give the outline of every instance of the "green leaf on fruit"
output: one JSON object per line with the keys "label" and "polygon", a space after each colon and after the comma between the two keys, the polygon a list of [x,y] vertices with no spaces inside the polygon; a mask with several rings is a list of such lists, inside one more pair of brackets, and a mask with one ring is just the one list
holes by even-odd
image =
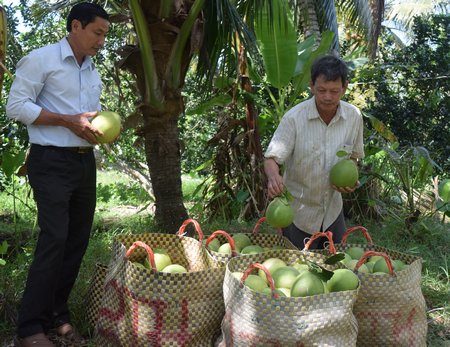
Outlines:
{"label": "green leaf on fruit", "polygon": [[337,253],[329,257],[325,260],[325,264],[332,265],[333,265],[346,258],[344,253]]}
{"label": "green leaf on fruit", "polygon": [[340,158],[341,158],[345,157],[349,155],[349,153],[344,150],[340,150],[336,152],[336,155]]}

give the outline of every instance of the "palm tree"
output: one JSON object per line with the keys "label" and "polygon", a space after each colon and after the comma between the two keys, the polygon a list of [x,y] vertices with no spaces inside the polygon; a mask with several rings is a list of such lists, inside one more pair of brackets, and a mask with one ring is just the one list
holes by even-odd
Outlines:
{"label": "palm tree", "polygon": [[[178,119],[185,109],[182,91],[188,70],[195,61],[199,89],[207,92],[218,69],[226,76],[239,76],[238,66],[239,48],[245,46],[245,54],[256,55],[255,42],[253,32],[255,22],[261,17],[262,9],[267,9],[271,12],[273,0],[181,0],[177,1],[157,0],[153,1],[125,0],[105,1],[105,5],[110,7],[119,15],[113,16],[113,20],[132,21],[138,38],[138,44],[126,44],[121,51],[120,66],[132,72],[135,76],[141,99],[139,110],[142,115],[144,125],[142,131],[145,144],[145,152],[156,202],[156,219],[166,232],[174,232],[188,216],[183,201],[181,182],[180,145],[178,129]],[[361,27],[370,27],[371,17],[359,15],[370,10],[363,0],[340,0],[335,5],[333,0],[304,1],[292,0],[287,3],[295,11],[297,27],[303,29],[305,38],[309,32],[332,30],[337,34],[337,22],[336,6],[341,5],[345,13],[353,13],[352,21],[363,18]],[[52,9],[67,5],[71,1],[64,0],[54,3]],[[334,47],[338,49],[337,35]],[[272,21],[271,14],[266,20]]]}

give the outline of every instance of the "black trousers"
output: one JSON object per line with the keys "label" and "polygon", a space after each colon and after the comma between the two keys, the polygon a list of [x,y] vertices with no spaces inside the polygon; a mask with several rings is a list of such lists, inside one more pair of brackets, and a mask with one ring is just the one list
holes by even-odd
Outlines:
{"label": "black trousers", "polygon": [[50,328],[59,326],[70,321],[69,312],[67,302],[79,271],[80,265],[88,244],[93,220],[96,202],[96,172],[95,159],[92,150],[85,153],[78,153],[72,150],[50,146],[32,145],[27,163],[29,180],[34,194],[38,212],[38,222],[40,229],[33,261],[29,270],[18,318],[18,337],[24,337],[47,331]]}
{"label": "black trousers", "polygon": [[[287,227],[282,229],[283,235],[291,241],[295,246],[301,250],[304,248],[305,243],[312,235],[303,231],[298,228],[293,224]],[[346,226],[343,212],[342,210],[337,218],[327,230],[323,230],[322,226],[320,231],[331,231],[333,234],[333,239],[334,243],[340,243],[344,234],[346,230]],[[323,249],[325,243],[329,239],[322,237],[312,242],[310,249]]]}

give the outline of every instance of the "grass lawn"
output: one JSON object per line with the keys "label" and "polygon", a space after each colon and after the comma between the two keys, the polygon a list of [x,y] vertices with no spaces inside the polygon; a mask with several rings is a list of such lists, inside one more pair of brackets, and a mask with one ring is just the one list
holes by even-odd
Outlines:
{"label": "grass lawn", "polygon": [[[108,264],[111,254],[111,246],[116,235],[146,233],[155,230],[153,219],[153,203],[142,189],[117,172],[101,171],[98,178],[97,207],[91,241],[81,267],[80,273],[70,299],[71,312],[74,323],[85,335],[90,333],[89,327],[86,321],[86,306],[88,289],[97,263]],[[437,218],[423,217],[414,226],[411,232],[406,230],[402,222],[397,219],[390,217],[378,223],[371,222],[366,225],[375,243],[384,247],[423,257],[422,291],[426,300],[428,325],[427,345],[432,347],[443,346],[450,346],[450,280],[449,276],[450,254],[450,223],[443,224]],[[0,256],[5,261],[5,265],[0,265],[0,343],[0,347],[7,346],[13,336],[16,316],[28,268],[31,261],[37,232],[34,204],[29,194],[28,186],[22,183],[16,194],[15,208],[13,198],[4,191],[0,193],[0,245],[5,240],[9,246],[8,251]],[[192,218],[198,219],[205,233],[218,229],[233,231],[252,228],[255,222],[221,221],[207,222],[190,210]],[[188,209],[199,202],[192,195],[201,179],[183,176],[183,191]],[[362,240],[361,236],[355,235],[348,241],[356,243]]]}

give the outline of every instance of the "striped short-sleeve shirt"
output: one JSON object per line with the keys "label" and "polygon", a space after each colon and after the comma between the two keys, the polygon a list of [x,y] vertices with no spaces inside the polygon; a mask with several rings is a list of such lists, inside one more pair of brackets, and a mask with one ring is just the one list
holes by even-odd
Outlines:
{"label": "striped short-sleeve shirt", "polygon": [[329,181],[329,173],[331,168],[339,159],[336,154],[339,149],[351,153],[351,158],[360,159],[364,157],[363,140],[363,121],[360,111],[354,106],[341,100],[335,116],[328,125],[320,118],[315,102],[315,97],[312,98],[295,106],[284,115],[265,153],[265,158],[273,158],[284,170],[283,176],[285,185],[294,198],[292,203],[295,213],[294,224],[300,229],[311,234],[318,232],[322,226],[324,231],[335,221],[342,209],[343,204],[341,194],[333,189]]}

